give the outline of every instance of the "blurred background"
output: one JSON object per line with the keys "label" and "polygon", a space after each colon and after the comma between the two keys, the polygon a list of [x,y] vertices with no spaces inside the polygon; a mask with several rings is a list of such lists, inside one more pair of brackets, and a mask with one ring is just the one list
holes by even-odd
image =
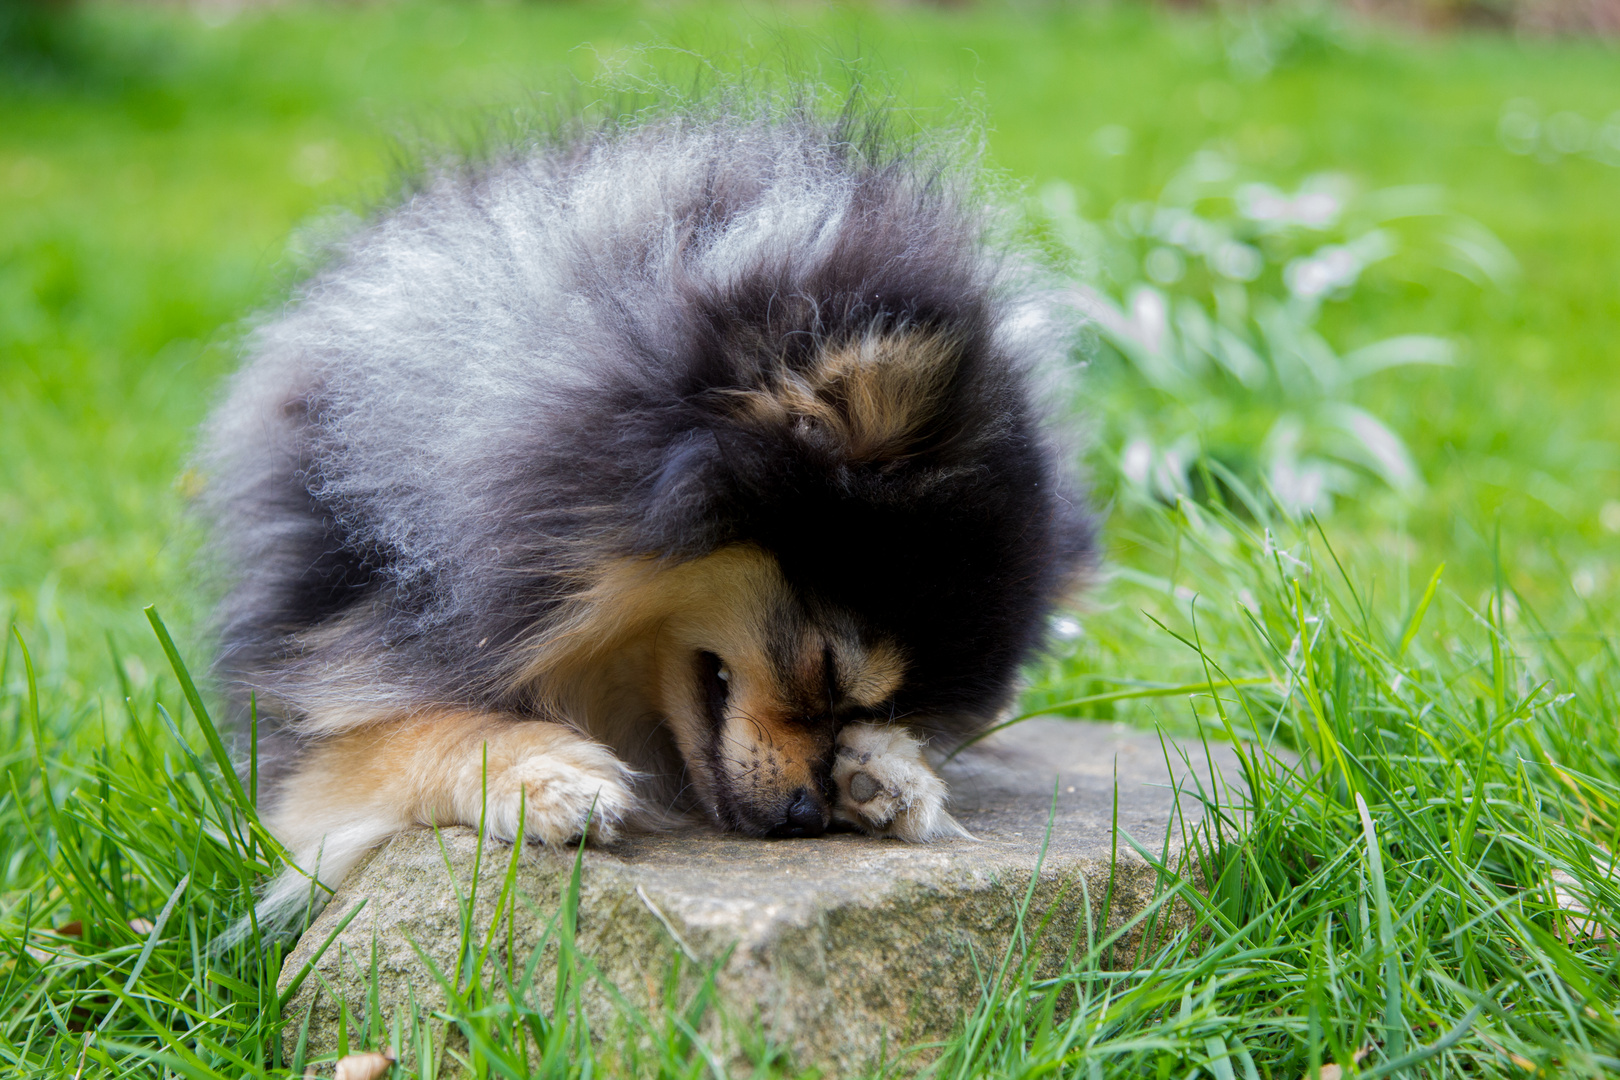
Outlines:
{"label": "blurred background", "polygon": [[[710,59],[737,70],[776,65],[835,83],[853,74],[889,93],[904,127],[965,132],[1090,315],[1079,401],[1091,438],[1086,461],[1108,515],[1112,583],[1094,602],[1105,613],[1127,585],[1158,587],[1174,557],[1135,529],[1151,510],[1216,503],[1262,519],[1257,500],[1321,522],[1342,554],[1404,600],[1443,560],[1449,584],[1471,601],[1503,569],[1516,590],[1565,623],[1620,590],[1620,51],[1620,0],[1356,0],[1334,3],[967,2],[863,5],[585,2],[163,3],[0,0],[0,599],[32,640],[41,669],[68,689],[106,681],[108,635],[136,674],[158,662],[138,607],[155,602],[193,644],[206,601],[185,510],[193,429],[218,390],[245,324],[289,295],[323,237],[388,199],[401,147],[445,136],[569,86],[625,86]],[[1082,667],[1130,666],[1130,635],[1093,634]]]}
{"label": "blurred background", "polygon": [[[276,862],[264,836],[244,840],[224,744],[206,720],[209,583],[186,502],[207,481],[188,466],[195,433],[255,317],[285,302],[330,240],[396,198],[400,162],[548,104],[738,72],[868,87],[903,134],[958,140],[1087,318],[1071,399],[1105,530],[1107,565],[1084,604],[1055,617],[1052,649],[1029,667],[1022,709],[1244,741],[1252,768],[1195,830],[1202,929],[1172,936],[1128,978],[1101,971],[1095,950],[1061,981],[988,992],[932,1075],[1340,1075],[1613,1076],[1620,1057],[1615,859],[1620,837],[1620,0],[1278,0],[1274,3],[1035,0],[841,4],[610,0],[198,0],[0,0],[0,630],[0,756],[0,1058],[16,1076],[305,1075],[298,1017],[280,1015],[281,945],[220,937]],[[395,1017],[392,1045],[452,1046],[450,1024],[491,1049],[487,1074],[527,1075],[529,1038],[582,1075],[701,1075],[713,1059],[689,1039],[706,993],[615,1044],[520,999],[510,969],[457,991],[457,1011]],[[140,608],[160,610],[180,643],[172,669]],[[383,1016],[347,1027],[359,1046],[383,1046]],[[1073,988],[1073,1025],[1051,1011]]]}

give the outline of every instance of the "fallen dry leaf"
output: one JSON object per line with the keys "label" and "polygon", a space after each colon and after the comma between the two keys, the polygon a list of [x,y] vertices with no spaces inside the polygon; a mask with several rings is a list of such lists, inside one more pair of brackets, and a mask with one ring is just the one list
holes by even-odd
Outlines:
{"label": "fallen dry leaf", "polygon": [[[59,937],[76,938],[82,937],[82,921],[74,920],[61,926],[48,928],[41,928],[41,932],[52,934]],[[25,951],[34,961],[42,966],[47,966],[56,958],[56,954],[46,949],[30,944],[25,946]],[[44,943],[48,944],[50,939],[45,939]]]}
{"label": "fallen dry leaf", "polygon": [[[74,920],[60,926],[52,928],[52,932],[60,936],[83,938],[83,925],[82,920]],[[132,932],[138,936],[145,936],[150,934],[155,924],[144,918],[137,917],[128,921],[127,925]]]}
{"label": "fallen dry leaf", "polygon": [[1574,917],[1566,920],[1568,934],[1595,941],[1602,941],[1611,938],[1608,929],[1598,919],[1594,918],[1578,880],[1563,870],[1554,870],[1551,875],[1556,907]]}
{"label": "fallen dry leaf", "polygon": [[[73,920],[59,926],[39,928],[39,933],[53,935],[60,938],[82,939],[84,935],[83,920]],[[37,964],[47,965],[58,955],[44,948],[30,944],[25,946],[25,951]],[[127,922],[129,928],[138,938],[150,935],[154,927],[153,923],[146,919],[138,917]],[[41,944],[50,944],[50,938],[44,938]]]}
{"label": "fallen dry leaf", "polygon": [[[1322,1065],[1314,1080],[1342,1080],[1345,1072],[1342,1065],[1331,1063]],[[1360,1048],[1352,1054],[1353,1063],[1358,1064],[1373,1050],[1371,1045]],[[1313,1078],[1308,1072],[1301,1080],[1313,1080]]]}
{"label": "fallen dry leaf", "polygon": [[347,1055],[337,1062],[333,1080],[376,1080],[387,1072],[392,1066],[395,1059],[391,1049],[380,1052],[364,1052]]}

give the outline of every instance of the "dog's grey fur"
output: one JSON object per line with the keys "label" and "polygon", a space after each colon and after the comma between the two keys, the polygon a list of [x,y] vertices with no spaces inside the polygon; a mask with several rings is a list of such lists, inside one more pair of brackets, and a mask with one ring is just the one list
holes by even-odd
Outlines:
{"label": "dog's grey fur", "polygon": [[913,326],[948,335],[976,355],[947,437],[917,475],[838,481],[876,505],[960,508],[982,550],[1007,561],[975,582],[949,581],[954,554],[916,564],[941,575],[938,609],[964,612],[941,627],[937,687],[918,689],[912,708],[979,726],[1008,700],[1017,666],[1039,643],[1051,603],[1093,555],[1093,531],[1071,471],[1031,395],[1065,362],[1073,327],[1066,310],[973,190],[973,178],[858,138],[849,119],[825,123],[803,109],[673,112],[513,148],[478,166],[431,170],[418,192],[341,243],[330,265],[250,335],[247,361],[204,431],[205,506],[231,586],[220,611],[221,671],[240,706],[257,694],[269,773],[294,761],[312,715],[406,714],[433,706],[474,703],[506,708],[514,656],[605,556],[687,558],[753,535],[749,507],[771,472],[767,451],[693,436],[687,409],[708,387],[770,376],[738,359],[756,339],[778,350]]}

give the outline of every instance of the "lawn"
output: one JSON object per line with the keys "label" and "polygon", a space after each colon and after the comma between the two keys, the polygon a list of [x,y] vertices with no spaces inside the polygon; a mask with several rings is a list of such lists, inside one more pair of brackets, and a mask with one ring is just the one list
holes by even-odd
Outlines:
{"label": "lawn", "polygon": [[[1055,259],[1092,290],[1097,318],[1076,403],[1093,435],[1085,457],[1108,518],[1108,577],[1031,676],[1025,705],[1252,742],[1251,793],[1220,792],[1222,825],[1197,835],[1198,866],[1166,869],[1201,923],[1121,977],[1086,950],[1061,981],[1042,985],[1013,966],[932,1067],[941,1075],[1300,1076],[1328,1061],[1365,1075],[1602,1076],[1620,1069],[1620,889],[1613,854],[1620,839],[1620,377],[1620,53],[1608,43],[1401,35],[1351,26],[1311,8],[1221,17],[1126,6],[787,7],[410,3],[239,11],[89,5],[43,59],[0,54],[0,609],[15,622],[0,667],[0,1063],[20,1075],[287,1075],[274,990],[279,946],[208,947],[246,902],[267,847],[237,816],[206,736],[141,608],[156,604],[194,667],[204,667],[208,586],[185,510],[188,448],[247,319],[289,294],[324,229],[387,198],[400,147],[440,138],[579,79],[617,87],[688,62],[684,50],[864,81],[893,96],[902,125],[981,129],[988,168]],[[548,1048],[559,1070],[704,1075],[709,1059],[675,1027],[592,1039],[512,998],[465,992],[466,1008],[435,1020],[482,1033],[484,1075],[507,1075]],[[1366,263],[1317,295],[1300,282],[1331,248]],[[1331,222],[1288,224],[1262,206],[1307,207],[1297,193],[1331,194]],[[1194,306],[1248,345],[1206,348]],[[1221,250],[1258,262],[1216,274]],[[43,932],[77,922],[77,939]]]}

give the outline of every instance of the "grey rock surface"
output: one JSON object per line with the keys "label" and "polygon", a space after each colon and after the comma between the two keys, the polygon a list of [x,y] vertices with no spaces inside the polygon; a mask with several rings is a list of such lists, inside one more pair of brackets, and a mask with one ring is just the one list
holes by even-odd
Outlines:
{"label": "grey rock surface", "polygon": [[[1111,725],[1034,719],[999,733],[944,765],[954,815],[976,838],[919,846],[843,833],[802,840],[753,840],[701,828],[634,837],[583,853],[576,947],[633,1007],[655,1014],[664,1006],[670,968],[682,954],[687,989],[713,964],[720,1006],[734,1023],[707,1029],[726,1054],[738,1054],[734,1030],[759,1029],[803,1066],[816,1064],[841,1076],[915,1043],[948,1037],[981,996],[981,980],[1009,951],[1027,949],[1037,967],[1054,968],[1077,935],[1084,953],[1088,921],[1100,939],[1103,898],[1112,895],[1106,928],[1123,926],[1152,902],[1159,884],[1157,872],[1123,839],[1115,844],[1113,822],[1144,848],[1178,862],[1183,838],[1171,777],[1196,791],[1172,743],[1169,758],[1157,735]],[[350,1031],[367,1014],[373,966],[383,1030],[413,1006],[423,1014],[446,1000],[420,955],[453,972],[466,920],[483,936],[497,915],[502,920],[488,963],[489,972],[524,969],[563,903],[576,853],[528,846],[519,853],[513,889],[500,901],[512,849],[490,841],[484,846],[476,900],[468,900],[479,843],[473,830],[410,832],[391,841],[347,881],[283,964],[284,990],[357,904],[365,904],[318,958],[288,1006],[290,1042],[307,1019],[307,1054],[314,1057],[337,1049],[339,1002],[347,1002]],[[1236,786],[1240,774],[1231,747],[1218,746],[1211,761],[1195,744],[1185,748],[1207,789],[1211,769]],[[584,990],[583,1006],[598,1032],[622,1021],[622,1008],[599,982]],[[550,1002],[556,969],[554,939],[536,969],[534,1002]],[[1052,915],[1034,945],[1015,942],[1018,911],[1028,894],[1031,926]],[[1103,959],[1120,967],[1131,962],[1145,919]],[[1186,920],[1186,909],[1165,905],[1153,918],[1161,934]],[[1202,815],[1197,800],[1183,793],[1179,813],[1188,824]]]}

